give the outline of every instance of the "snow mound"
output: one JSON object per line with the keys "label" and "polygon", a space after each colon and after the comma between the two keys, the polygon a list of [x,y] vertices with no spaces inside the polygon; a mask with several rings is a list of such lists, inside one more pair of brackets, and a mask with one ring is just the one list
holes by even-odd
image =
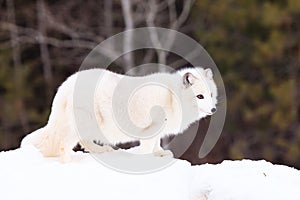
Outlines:
{"label": "snow mound", "polygon": [[[300,171],[286,166],[278,165],[274,165],[265,161],[253,161],[249,160],[235,161],[225,161],[218,165],[207,164],[196,166],[192,166],[187,161],[177,160],[170,166],[154,173],[137,175],[121,173],[108,168],[99,163],[88,154],[79,152],[73,154],[74,161],[70,163],[62,164],[55,158],[45,158],[34,148],[29,146],[19,149],[0,153],[0,177],[1,199],[18,200],[51,200],[70,199],[74,200],[91,199],[100,199],[151,200],[158,199],[183,200],[187,199],[196,200],[259,200],[263,199],[278,200],[286,199],[291,200],[299,200],[300,196]],[[106,154],[112,156],[117,156],[120,154],[110,153]],[[129,163],[131,158],[127,158]]]}

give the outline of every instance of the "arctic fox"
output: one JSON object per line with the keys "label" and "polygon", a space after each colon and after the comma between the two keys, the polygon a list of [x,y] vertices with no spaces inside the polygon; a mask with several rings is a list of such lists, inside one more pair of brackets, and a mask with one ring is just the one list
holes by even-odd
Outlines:
{"label": "arctic fox", "polygon": [[[118,74],[102,69],[91,69],[77,72],[68,78],[59,88],[54,98],[51,111],[47,125],[26,136],[22,141],[21,146],[28,145],[33,145],[40,150],[45,157],[59,157],[63,163],[71,160],[70,154],[78,142],[88,151],[92,153],[99,153],[113,151],[111,145],[124,142],[139,140],[141,145],[135,150],[138,154],[153,153],[157,156],[173,155],[170,151],[163,150],[160,144],[160,139],[166,135],[182,133],[192,123],[216,112],[217,96],[217,88],[213,78],[213,74],[210,68],[205,69],[198,67],[182,69],[174,73],[157,73],[140,77],[134,77]],[[94,143],[95,140],[99,140],[105,145],[101,146]],[[87,92],[92,90],[92,95]]]}

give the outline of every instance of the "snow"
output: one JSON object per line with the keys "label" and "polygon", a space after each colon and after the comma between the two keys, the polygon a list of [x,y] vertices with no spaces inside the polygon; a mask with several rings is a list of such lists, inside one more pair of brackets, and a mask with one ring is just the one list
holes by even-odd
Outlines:
{"label": "snow", "polygon": [[[87,153],[78,152],[74,152],[72,162],[63,164],[59,162],[57,158],[44,158],[34,147],[28,146],[23,148],[0,153],[0,191],[1,199],[16,200],[50,200],[70,199],[74,200],[91,199],[122,199],[135,200],[146,199],[183,200],[187,199],[198,200],[268,200],[280,200],[284,199],[293,200],[300,200],[300,171],[286,166],[277,165],[264,161],[253,161],[249,160],[233,161],[225,161],[218,165],[207,164],[196,166],[192,166],[187,161],[179,160],[174,160],[173,164],[157,172],[145,174],[128,174],[119,172],[102,165]],[[118,158],[121,154],[117,152],[110,152],[103,156]],[[131,158],[121,158],[129,163]],[[155,159],[150,156],[149,159]]]}

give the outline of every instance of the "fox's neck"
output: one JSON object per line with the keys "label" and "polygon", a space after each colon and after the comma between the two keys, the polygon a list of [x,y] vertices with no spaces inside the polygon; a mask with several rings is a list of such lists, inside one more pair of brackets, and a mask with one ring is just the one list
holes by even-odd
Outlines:
{"label": "fox's neck", "polygon": [[189,127],[189,125],[193,123],[198,120],[199,120],[199,117],[197,109],[194,102],[192,102],[196,99],[194,99],[194,95],[189,92],[185,90],[184,89],[181,93],[180,99],[181,103],[180,107],[182,115],[181,129],[181,133],[182,132]]}

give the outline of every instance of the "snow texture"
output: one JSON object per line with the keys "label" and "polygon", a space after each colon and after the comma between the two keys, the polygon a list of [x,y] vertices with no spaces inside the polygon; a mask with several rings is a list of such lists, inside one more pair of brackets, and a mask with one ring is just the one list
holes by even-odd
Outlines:
{"label": "snow texture", "polygon": [[[168,167],[160,171],[154,173],[137,175],[121,173],[105,167],[94,159],[88,153],[77,152],[72,155],[74,160],[70,163],[62,164],[55,158],[44,158],[34,147],[28,146],[23,148],[0,153],[0,199],[15,200],[61,200],[65,199],[80,200],[86,199],[133,200],[152,200],[156,199],[171,200],[183,200],[187,199],[198,200],[279,200],[287,199],[288,200],[300,200],[300,171],[286,166],[278,165],[274,165],[265,161],[253,161],[249,160],[235,161],[225,161],[218,165],[207,164],[196,166],[192,166],[186,161],[178,160]],[[111,156],[119,156],[110,152]]]}

